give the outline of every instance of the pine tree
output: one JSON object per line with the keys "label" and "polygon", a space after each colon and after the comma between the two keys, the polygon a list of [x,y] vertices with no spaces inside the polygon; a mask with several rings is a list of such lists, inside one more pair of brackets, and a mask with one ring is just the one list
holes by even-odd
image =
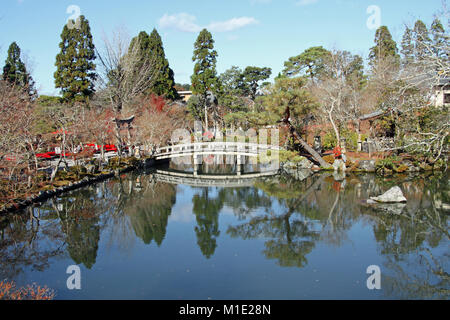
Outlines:
{"label": "pine tree", "polygon": [[445,34],[445,30],[441,22],[437,17],[433,22],[431,26],[431,32],[433,35],[433,46],[436,56],[440,58],[444,58],[446,54],[448,56],[449,54],[444,48],[449,46],[445,44],[448,43],[449,39],[448,35]]}
{"label": "pine tree", "polygon": [[415,24],[413,32],[413,36],[415,43],[415,56],[416,60],[423,60],[425,56],[429,55],[430,53],[429,51],[431,47],[431,40],[429,36],[429,32],[424,22],[420,20],[418,20]]}
{"label": "pine tree", "polygon": [[34,95],[36,93],[34,87],[34,82],[30,74],[27,72],[25,64],[21,61],[21,50],[17,43],[13,42],[10,46],[8,50],[8,54],[3,71],[3,80],[20,87],[26,89],[30,95]]}
{"label": "pine tree", "polygon": [[61,50],[56,57],[56,64],[57,70],[54,75],[55,79],[55,86],[61,89],[64,100],[68,102],[79,101],[87,101],[94,92],[94,82],[97,76],[95,72],[96,68],[94,61],[96,57],[95,50],[88,20],[83,16],[79,16],[77,23],[78,27],[71,28],[66,24],[63,29],[61,36],[62,41],[59,46]]}
{"label": "pine tree", "polygon": [[[149,48],[149,35],[145,31],[141,31],[138,36],[134,37],[131,41],[128,51],[128,57],[129,61],[132,65],[133,78],[135,82],[137,77],[141,77],[145,76],[151,77],[150,68],[143,64],[150,66],[153,62],[152,60],[153,58]],[[145,88],[142,88],[141,92],[149,91],[151,81],[145,81]],[[138,49],[135,47],[139,45]]]}
{"label": "pine tree", "polygon": [[299,75],[306,75],[312,80],[319,78],[324,69],[326,62],[330,55],[330,51],[327,50],[321,46],[317,47],[312,47],[305,50],[304,52],[297,56],[289,58],[289,60],[284,63],[285,67],[283,74],[289,77]]}
{"label": "pine tree", "polygon": [[169,66],[169,62],[166,58],[161,38],[155,28],[149,36],[145,31],[140,32],[138,36],[132,39],[130,45],[129,54],[134,51],[137,43],[139,43],[139,47],[136,53],[138,60],[134,67],[136,71],[141,69],[144,62],[151,63],[153,72],[156,68],[156,72],[149,75],[155,77],[154,81],[149,82],[149,87],[144,91],[147,93],[152,93],[159,96],[163,96],[168,99],[175,100],[179,98],[178,94],[175,88],[174,74],[172,70]]}
{"label": "pine tree", "polygon": [[249,66],[244,70],[243,75],[244,80],[246,85],[246,92],[254,102],[259,88],[259,82],[266,80],[271,76],[272,72],[271,68],[263,67],[264,68]]}
{"label": "pine tree", "polygon": [[151,34],[149,38],[149,49],[151,53],[155,58],[156,63],[156,67],[159,71],[157,75],[157,78],[151,90],[154,93],[159,96],[164,96],[169,99],[174,100],[178,99],[179,97],[175,88],[174,71],[170,68],[169,63],[166,57],[162,41],[160,36],[156,29],[154,29]]}
{"label": "pine tree", "polygon": [[413,62],[414,60],[414,46],[412,37],[413,35],[412,31],[410,28],[406,27],[405,33],[404,33],[401,45],[402,49],[401,50],[401,54],[403,55],[403,59],[402,62],[404,66]]}
{"label": "pine tree", "polygon": [[[204,108],[205,120],[206,127],[208,125],[207,116],[207,99],[208,91],[217,92],[219,88],[219,82],[217,76],[216,65],[217,53],[214,49],[214,41],[211,34],[207,29],[203,29],[200,33],[194,45],[194,54],[192,59],[195,63],[194,69],[194,73],[191,77],[192,86],[193,90],[193,94],[199,96],[200,105],[196,106],[199,108]],[[198,114],[198,110],[193,112]]]}
{"label": "pine tree", "polygon": [[373,68],[381,59],[393,59],[394,64],[398,64],[400,56],[399,56],[396,42],[393,39],[391,34],[386,26],[382,26],[377,29],[375,36],[375,46],[370,49],[369,59],[369,63]]}

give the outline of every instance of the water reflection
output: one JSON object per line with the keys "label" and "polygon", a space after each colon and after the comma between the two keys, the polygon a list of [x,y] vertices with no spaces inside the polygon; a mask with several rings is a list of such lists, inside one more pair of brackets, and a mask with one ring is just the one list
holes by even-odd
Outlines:
{"label": "water reflection", "polygon": [[[368,226],[372,232],[378,255],[383,261],[383,292],[386,296],[400,298],[449,298],[449,237],[448,218],[450,198],[449,177],[447,173],[425,176],[400,176],[393,178],[379,178],[372,175],[349,176],[337,182],[331,174],[314,175],[300,182],[288,176],[259,179],[253,187],[233,188],[179,188],[175,185],[159,182],[152,173],[128,175],[55,198],[36,208],[29,208],[25,213],[0,219],[0,278],[14,279],[31,271],[45,272],[53,261],[70,258],[75,264],[82,264],[88,269],[92,269],[103,249],[99,244],[102,239],[126,253],[138,240],[148,246],[161,247],[165,240],[170,217],[178,200],[191,201],[195,225],[186,227],[184,233],[195,232],[196,245],[206,260],[213,258],[221,241],[263,239],[264,245],[262,253],[266,259],[275,261],[281,267],[305,268],[310,264],[311,254],[322,246],[340,248],[359,241],[358,235],[352,232],[356,225]],[[400,185],[409,201],[404,205],[368,206],[360,201],[374,195],[378,195],[395,185]],[[228,210],[234,213],[234,222],[220,226],[221,213]]]}
{"label": "water reflection", "polygon": [[33,214],[32,210],[28,210],[23,216],[16,216],[12,217],[7,220],[2,220],[0,224],[0,276],[3,278],[13,279],[28,269],[34,270],[43,271],[49,266],[49,262],[52,258],[56,258],[65,254],[64,245],[64,238],[57,220],[42,226]]}
{"label": "water reflection", "polygon": [[210,258],[214,253],[217,246],[217,238],[220,234],[219,227],[219,213],[223,207],[223,200],[219,195],[216,199],[209,196],[209,188],[206,188],[201,190],[201,194],[194,195],[193,200],[193,212],[196,216],[197,226],[195,227],[195,231],[197,238],[197,243],[205,257]]}

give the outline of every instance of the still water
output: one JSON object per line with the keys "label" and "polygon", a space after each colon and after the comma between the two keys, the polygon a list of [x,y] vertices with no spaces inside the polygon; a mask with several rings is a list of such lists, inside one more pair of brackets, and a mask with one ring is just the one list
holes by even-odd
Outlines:
{"label": "still water", "polygon": [[[152,171],[129,174],[55,198],[38,207],[30,208],[23,213],[0,220],[0,279],[14,280],[19,285],[34,283],[56,289],[56,299],[406,299],[448,299],[450,295],[449,207],[450,191],[448,173],[382,178],[370,174],[350,175],[338,182],[331,174],[315,174],[302,181],[286,176],[267,177],[251,181],[241,186],[213,186],[205,187],[166,183]],[[369,207],[360,200],[383,193],[396,184],[400,186],[408,200],[408,204]],[[65,284],[69,275],[65,273],[69,265],[79,265],[81,269],[81,290],[69,290]],[[381,268],[381,290],[368,290],[366,268],[375,264]]]}

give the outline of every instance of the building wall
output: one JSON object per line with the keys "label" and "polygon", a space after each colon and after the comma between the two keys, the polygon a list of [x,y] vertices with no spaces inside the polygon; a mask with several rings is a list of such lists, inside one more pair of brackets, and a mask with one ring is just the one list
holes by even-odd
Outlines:
{"label": "building wall", "polygon": [[447,90],[436,90],[436,106],[442,106],[444,105],[445,99],[447,99],[447,103],[450,103],[448,100],[450,96],[450,89],[445,89]]}
{"label": "building wall", "polygon": [[[319,134],[322,138],[327,132],[333,131],[333,127],[332,127],[331,123],[326,123],[324,124],[312,124],[305,127],[305,130],[307,134],[306,138],[308,143],[312,145],[314,141],[314,137]],[[380,117],[372,118],[359,121],[360,133],[363,135],[371,136],[371,134],[375,134],[380,129],[378,125],[377,127],[376,121]],[[347,128],[351,131],[357,132],[356,124],[350,120],[347,124]],[[370,129],[372,125],[372,130]]]}
{"label": "building wall", "polygon": [[178,93],[182,99],[183,101],[187,102],[191,97],[193,95],[191,91],[182,91],[178,92]]}

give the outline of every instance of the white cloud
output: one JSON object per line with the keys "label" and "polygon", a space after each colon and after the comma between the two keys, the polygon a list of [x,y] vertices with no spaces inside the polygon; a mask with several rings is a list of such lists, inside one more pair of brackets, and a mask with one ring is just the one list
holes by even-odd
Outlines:
{"label": "white cloud", "polygon": [[173,28],[185,32],[199,32],[202,28],[196,24],[196,17],[192,15],[185,13],[181,13],[177,14],[171,15],[166,14],[159,20],[159,24],[161,28]]}
{"label": "white cloud", "polygon": [[[172,28],[184,32],[190,32],[194,33],[198,32],[204,28],[196,23],[196,17],[187,13],[179,13],[171,15],[165,14],[159,21],[159,26],[162,28]],[[251,17],[241,17],[237,18],[233,18],[227,21],[211,22],[206,28],[211,31],[216,32],[228,32],[236,30],[252,24],[257,24],[258,22],[255,18]]]}
{"label": "white cloud", "polygon": [[236,30],[249,25],[256,24],[259,22],[254,18],[250,17],[241,17],[239,18],[233,18],[229,20],[221,22],[212,22],[207,28],[212,31],[219,32],[227,32]]}
{"label": "white cloud", "polygon": [[298,6],[305,6],[316,3],[319,1],[317,0],[300,0],[295,3],[297,7]]}

